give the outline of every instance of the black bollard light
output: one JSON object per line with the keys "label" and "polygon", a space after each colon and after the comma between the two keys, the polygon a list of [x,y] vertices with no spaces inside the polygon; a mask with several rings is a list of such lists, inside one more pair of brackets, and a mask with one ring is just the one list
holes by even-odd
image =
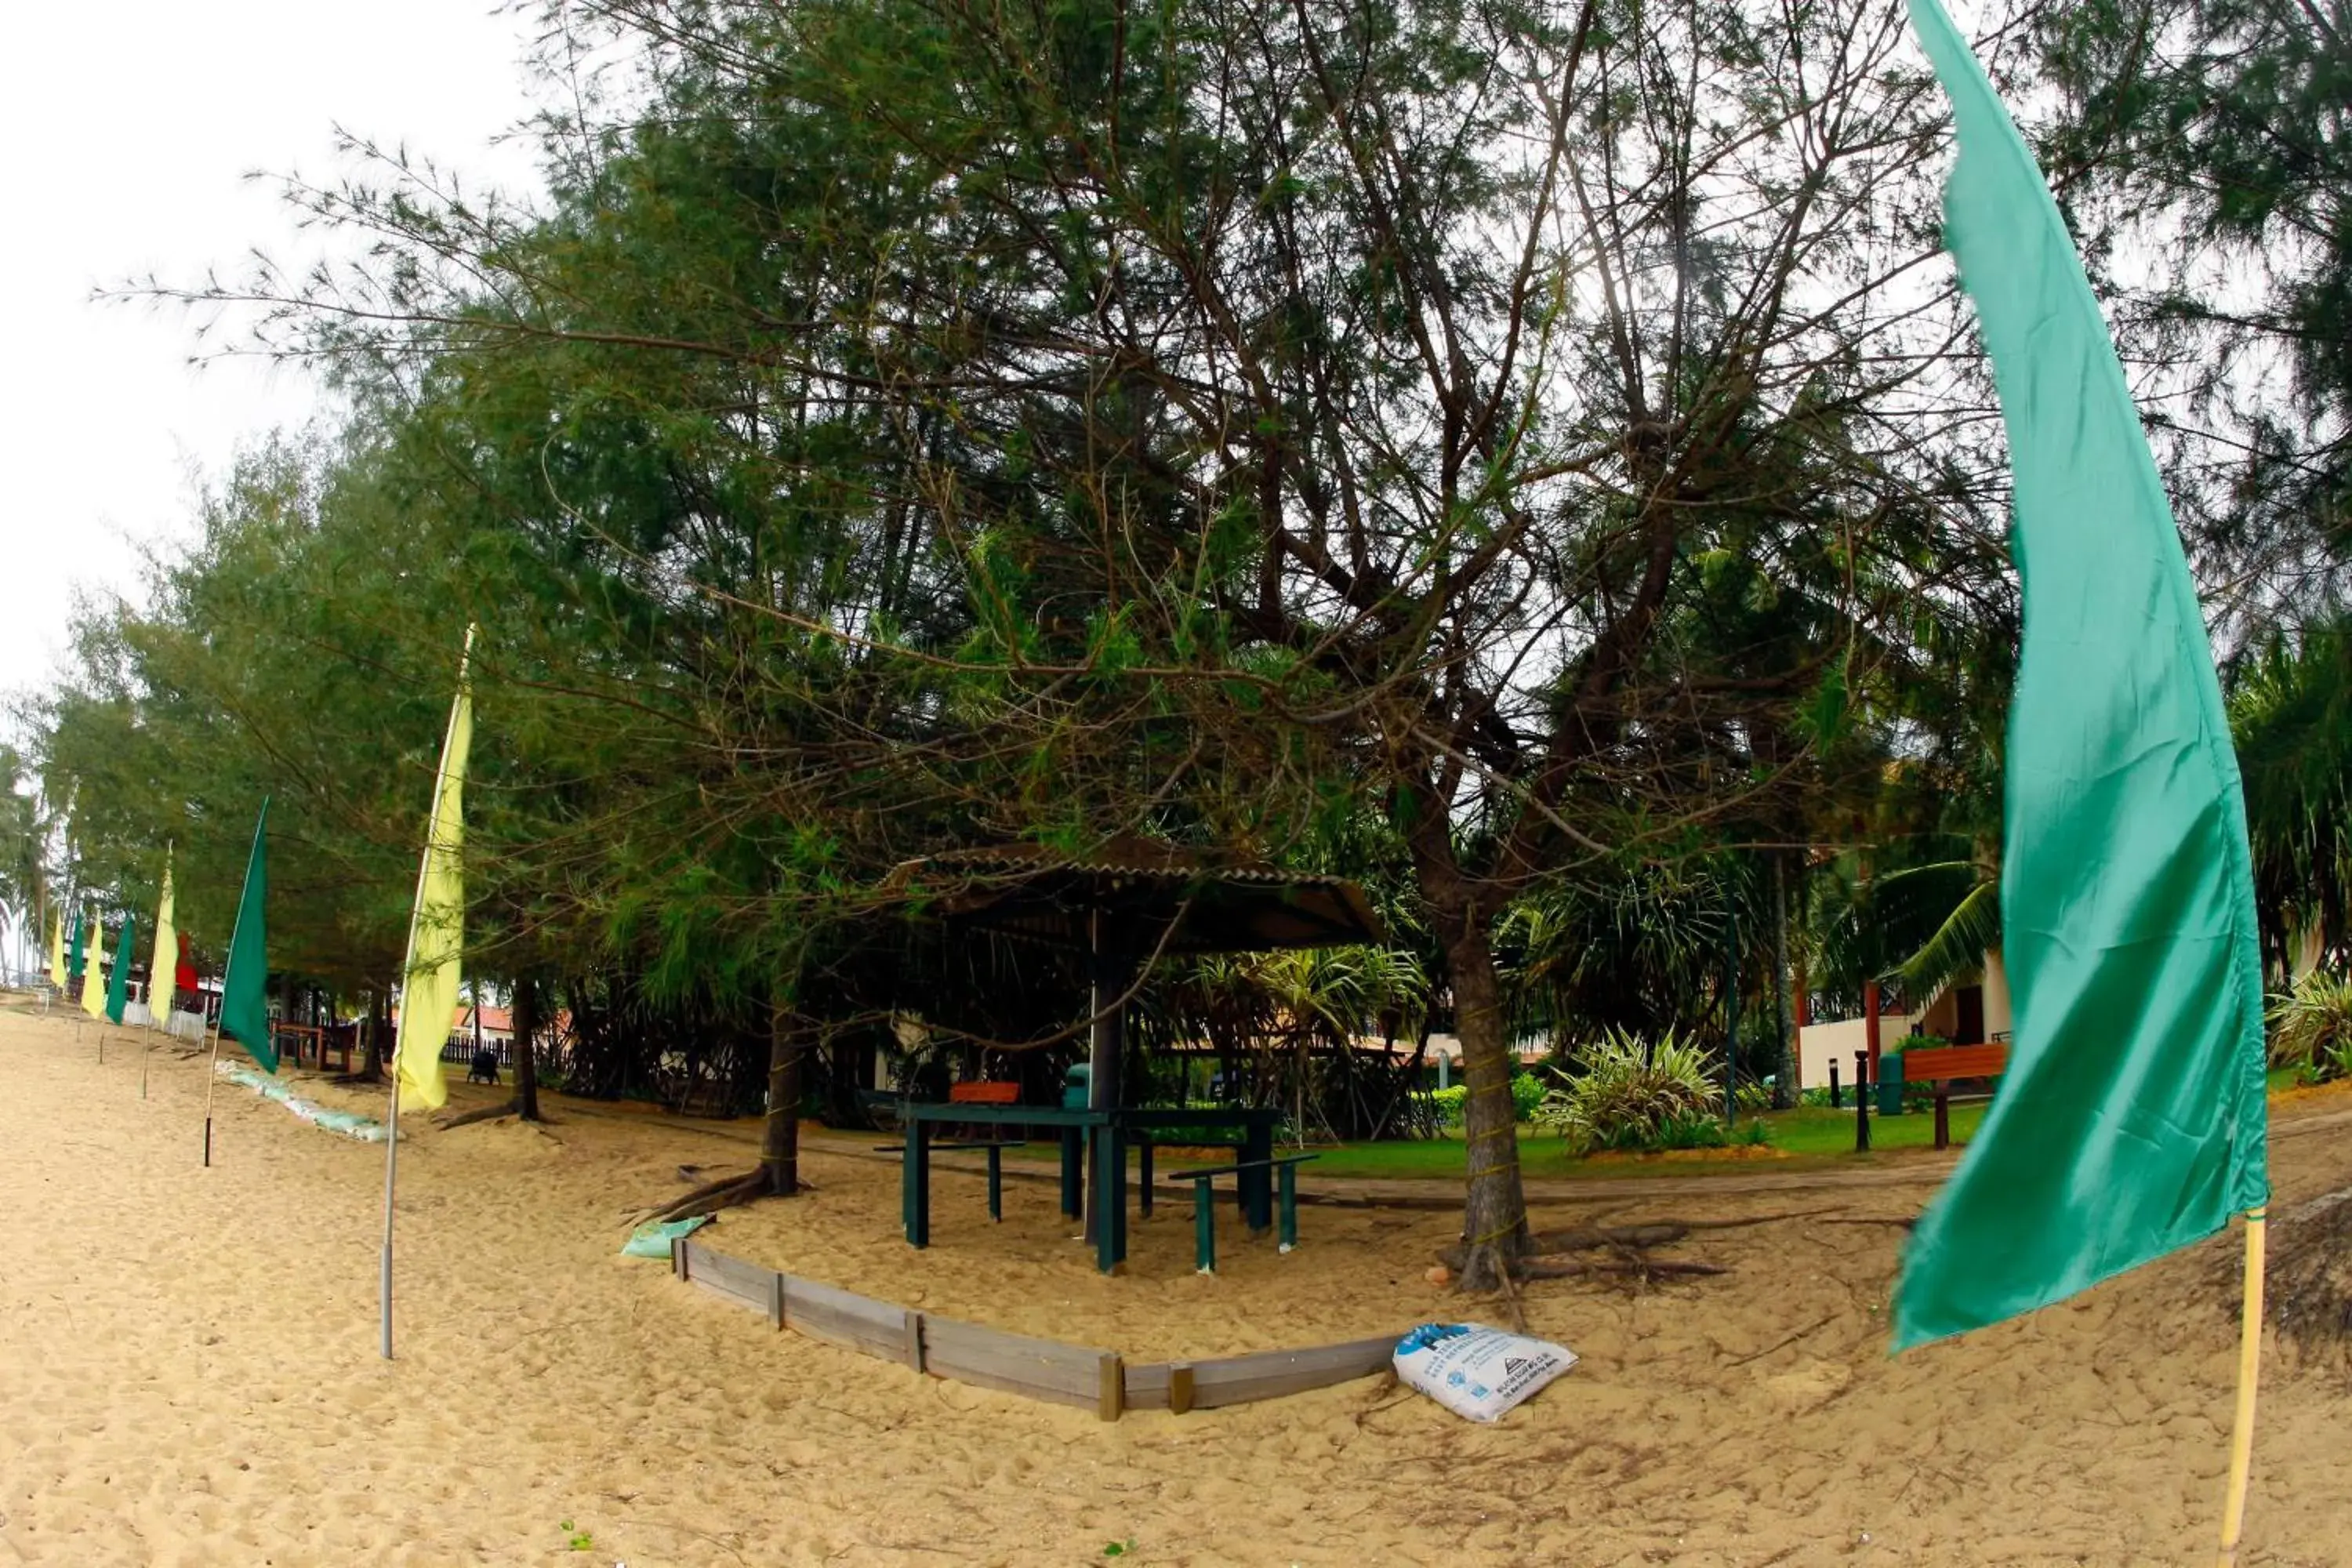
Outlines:
{"label": "black bollard light", "polygon": [[1840,1076],[1837,1063],[1832,1059],[1829,1065],[1829,1103],[1833,1110],[1842,1107]]}
{"label": "black bollard light", "polygon": [[1870,1152],[1868,1056],[1866,1051],[1856,1051],[1855,1056],[1856,1152]]}

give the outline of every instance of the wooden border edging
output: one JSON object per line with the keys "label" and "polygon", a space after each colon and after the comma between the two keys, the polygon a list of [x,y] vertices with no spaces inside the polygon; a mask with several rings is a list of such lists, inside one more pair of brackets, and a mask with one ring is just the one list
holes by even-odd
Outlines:
{"label": "wooden border edging", "polygon": [[1388,1371],[1397,1339],[1385,1337],[1300,1350],[1266,1352],[1214,1360],[1131,1364],[1112,1350],[1072,1346],[910,1310],[744,1262],[683,1237],[672,1242],[673,1272],[678,1279],[813,1338],[947,1379],[1045,1402],[1096,1410],[1102,1420],[1115,1421],[1128,1409],[1168,1409],[1177,1414],[1279,1397]]}

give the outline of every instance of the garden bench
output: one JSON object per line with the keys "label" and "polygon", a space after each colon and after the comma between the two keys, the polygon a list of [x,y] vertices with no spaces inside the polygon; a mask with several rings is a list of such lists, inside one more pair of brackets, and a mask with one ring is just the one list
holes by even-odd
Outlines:
{"label": "garden bench", "polygon": [[1949,1086],[1954,1080],[1997,1078],[2006,1073],[2010,1047],[2000,1043],[1905,1051],[1901,1058],[1902,1080],[1934,1083],[1934,1146],[1939,1150],[1949,1147],[1948,1110]]}
{"label": "garden bench", "polygon": [[1314,1153],[1298,1153],[1252,1161],[1246,1160],[1222,1166],[1191,1169],[1171,1173],[1176,1177],[1192,1181],[1193,1187],[1197,1271],[1214,1273],[1215,1255],[1213,1180],[1219,1175],[1241,1176],[1244,1173],[1272,1169],[1277,1183],[1278,1247],[1286,1254],[1297,1244],[1296,1166],[1320,1157]]}

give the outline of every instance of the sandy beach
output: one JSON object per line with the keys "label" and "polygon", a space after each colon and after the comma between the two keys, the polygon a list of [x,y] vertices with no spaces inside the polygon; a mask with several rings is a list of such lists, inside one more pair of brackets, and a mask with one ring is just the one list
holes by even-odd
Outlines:
{"label": "sandy beach", "polygon": [[[1809,1215],[1696,1236],[1668,1254],[1727,1265],[1724,1277],[1654,1286],[1545,1281],[1527,1290],[1529,1326],[1583,1358],[1565,1379],[1496,1427],[1476,1427],[1379,1378],[1267,1405],[1116,1423],[925,1377],[768,1327],[619,1249],[630,1212],[680,1187],[679,1167],[743,1164],[751,1131],[552,1099],[553,1126],[418,1127],[402,1144],[396,1361],[376,1355],[376,1284],[383,1154],[223,1085],[212,1170],[199,1168],[205,1064],[158,1048],[143,1100],[137,1038],[117,1030],[100,1066],[94,1028],[0,1012],[0,1564],[1057,1563],[1224,1564],[1455,1563],[2152,1563],[2210,1560],[2234,1360],[2230,1237],[2219,1239],[2032,1319],[1890,1361],[1884,1323],[1901,1228],[1930,1189],[1916,1182],[1759,1192],[1656,1178],[1548,1206],[1544,1221]],[[814,1151],[809,1196],[730,1214],[705,1235],[726,1252],[911,1305],[1147,1358],[1322,1342],[1491,1312],[1423,1278],[1454,1226],[1443,1212],[1310,1207],[1291,1257],[1225,1231],[1220,1276],[1192,1274],[1188,1205],[1137,1226],[1129,1274],[1098,1278],[1044,1184],[1007,1183],[1005,1224],[989,1225],[976,1176],[944,1172],[935,1180],[933,1247],[917,1255],[899,1241],[893,1165]],[[2339,1460],[2352,1399],[2344,1371],[2270,1357],[2245,1562],[2285,1565],[2352,1562],[2352,1476]],[[2310,1100],[2281,1118],[2273,1155],[2281,1207],[2352,1183],[2351,1100]],[[320,1089],[338,1106],[381,1102]]]}

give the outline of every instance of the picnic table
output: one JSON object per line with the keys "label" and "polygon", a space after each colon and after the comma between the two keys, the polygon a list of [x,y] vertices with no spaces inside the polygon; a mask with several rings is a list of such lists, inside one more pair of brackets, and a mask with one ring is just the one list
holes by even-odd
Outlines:
{"label": "picnic table", "polygon": [[943,1102],[902,1101],[896,1107],[904,1136],[902,1150],[902,1219],[908,1242],[918,1248],[929,1246],[929,1156],[940,1126],[1055,1129],[1061,1143],[1061,1213],[1073,1219],[1084,1216],[1087,1156],[1091,1152],[1097,1197],[1094,1240],[1098,1268],[1105,1273],[1118,1273],[1127,1256],[1127,1151],[1131,1141],[1150,1142],[1155,1134],[1197,1129],[1230,1132],[1239,1152],[1238,1202],[1251,1233],[1262,1235],[1274,1224],[1271,1155],[1279,1110],[1223,1108],[1084,1109],[951,1101]]}
{"label": "picnic table", "polygon": [[278,1022],[272,1025],[273,1047],[281,1056],[291,1059],[297,1067],[310,1065],[323,1072],[327,1069],[327,1057],[331,1050],[340,1057],[338,1071],[350,1072],[352,1045],[349,1035],[314,1026]]}

